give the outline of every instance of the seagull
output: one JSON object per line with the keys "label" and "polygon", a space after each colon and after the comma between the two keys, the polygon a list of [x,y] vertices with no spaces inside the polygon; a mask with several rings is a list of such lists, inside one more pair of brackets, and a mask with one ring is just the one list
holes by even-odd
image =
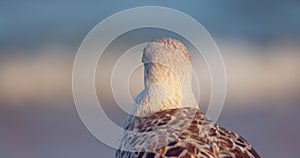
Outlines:
{"label": "seagull", "polygon": [[201,112],[192,90],[192,58],[186,47],[178,40],[171,38],[159,38],[150,43],[144,48],[142,60],[144,67],[144,84],[145,88],[136,96],[130,112],[124,124],[124,131],[119,141],[119,148],[116,152],[115,158],[173,158],[177,157],[182,158],[261,158],[251,145],[242,137],[237,134],[217,125],[214,121],[210,120],[205,114]]}

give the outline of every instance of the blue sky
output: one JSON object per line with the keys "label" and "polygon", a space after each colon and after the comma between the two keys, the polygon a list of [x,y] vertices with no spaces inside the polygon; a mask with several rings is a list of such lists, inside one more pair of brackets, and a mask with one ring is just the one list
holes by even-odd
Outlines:
{"label": "blue sky", "polygon": [[220,38],[246,41],[261,44],[284,39],[300,41],[300,2],[295,0],[283,1],[276,0],[263,2],[258,0],[243,2],[237,0],[223,1],[219,2],[213,1],[201,1],[197,0],[186,2],[187,1],[167,0],[160,1],[158,0],[151,0],[102,1],[37,1],[32,0],[28,1],[4,1],[0,2],[0,48],[19,47],[34,47],[43,44],[60,44],[64,45],[77,46],[91,28],[105,18],[119,11],[133,7],[145,5],[165,6],[179,10],[188,14],[196,19],[216,38]]}

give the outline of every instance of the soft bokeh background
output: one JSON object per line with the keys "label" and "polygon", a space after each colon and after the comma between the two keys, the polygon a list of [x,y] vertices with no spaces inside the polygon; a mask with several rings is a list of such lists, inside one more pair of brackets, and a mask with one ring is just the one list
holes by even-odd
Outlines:
{"label": "soft bokeh background", "polygon": [[[206,1],[192,1],[188,2],[170,0],[158,1],[154,0],[124,1],[34,1],[0,1],[0,157],[11,158],[51,158],[113,157],[115,150],[103,144],[91,135],[83,125],[76,111],[72,96],[71,79],[73,61],[81,42],[89,31],[98,23],[105,18],[121,10],[137,6],[148,5],[164,6],[180,10],[195,18],[211,33],[223,55],[226,68],[228,88],[224,108],[218,122],[223,126],[232,130],[242,135],[250,141],[258,152],[264,157],[280,158],[285,157],[299,157],[300,107],[300,2],[293,0],[281,1],[277,0],[264,2],[257,0],[243,2],[235,0],[218,2]],[[110,90],[104,91],[99,90],[105,111],[112,120],[120,125],[125,115],[116,106],[110,94]],[[210,82],[204,63],[198,63],[199,67],[203,73],[199,77],[201,90],[200,105],[204,111],[208,103]],[[132,76],[129,89],[133,97],[142,89],[142,69],[138,68]],[[97,72],[97,83],[98,89],[103,89],[100,78],[107,75],[105,68]],[[126,39],[138,40],[133,31]],[[114,51],[107,50],[109,56],[115,57]]]}

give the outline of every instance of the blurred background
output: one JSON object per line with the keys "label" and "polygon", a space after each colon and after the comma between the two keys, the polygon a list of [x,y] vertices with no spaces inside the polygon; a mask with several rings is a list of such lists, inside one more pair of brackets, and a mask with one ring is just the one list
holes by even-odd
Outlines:
{"label": "blurred background", "polygon": [[[299,157],[300,127],[300,21],[300,2],[293,0],[282,1],[276,0],[271,2],[255,0],[244,2],[236,0],[218,2],[206,1],[191,1],[187,2],[171,0],[158,1],[154,0],[116,1],[41,1],[4,1],[0,1],[0,157],[7,158],[52,158],[113,157],[115,150],[103,144],[90,134],[81,121],[76,111],[72,96],[72,71],[73,61],[80,44],[88,32],[103,19],[119,11],[133,7],[147,5],[164,6],[182,11],[196,19],[209,31],[219,48],[223,56],[226,68],[227,78],[227,94],[224,107],[218,123],[248,139],[262,157],[280,158],[285,157]],[[153,35],[162,36],[164,31],[165,35],[175,36],[165,31],[152,29],[148,30],[141,29],[127,33],[114,42],[106,51],[107,61],[99,64],[103,68],[97,71],[97,86],[99,98],[107,114],[116,124],[121,125],[126,114],[116,106],[109,87],[105,86],[103,78],[109,77],[111,69],[112,61],[129,48],[141,38],[146,39],[148,33],[156,32],[146,40],[152,40]],[[209,102],[210,92],[210,80],[205,63],[194,63],[194,69],[199,69],[202,73],[198,75],[200,88],[200,107],[205,111]],[[143,70],[140,66],[133,74],[129,82],[130,93],[133,98],[143,87]],[[134,41],[129,44],[123,41]],[[191,46],[191,53],[195,54]]]}

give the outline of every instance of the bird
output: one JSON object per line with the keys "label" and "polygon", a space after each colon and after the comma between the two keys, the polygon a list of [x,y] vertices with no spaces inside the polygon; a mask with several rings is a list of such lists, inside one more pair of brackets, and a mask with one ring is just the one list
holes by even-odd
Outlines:
{"label": "bird", "polygon": [[149,43],[144,49],[142,59],[144,66],[144,88],[135,98],[130,112],[127,117],[124,124],[124,130],[119,140],[119,146],[115,154],[115,158],[172,158],[176,157],[183,158],[261,158],[258,154],[247,140],[241,136],[227,129],[220,126],[203,113],[200,109],[192,90],[192,59],[189,52],[182,42],[173,38],[158,38]]}

